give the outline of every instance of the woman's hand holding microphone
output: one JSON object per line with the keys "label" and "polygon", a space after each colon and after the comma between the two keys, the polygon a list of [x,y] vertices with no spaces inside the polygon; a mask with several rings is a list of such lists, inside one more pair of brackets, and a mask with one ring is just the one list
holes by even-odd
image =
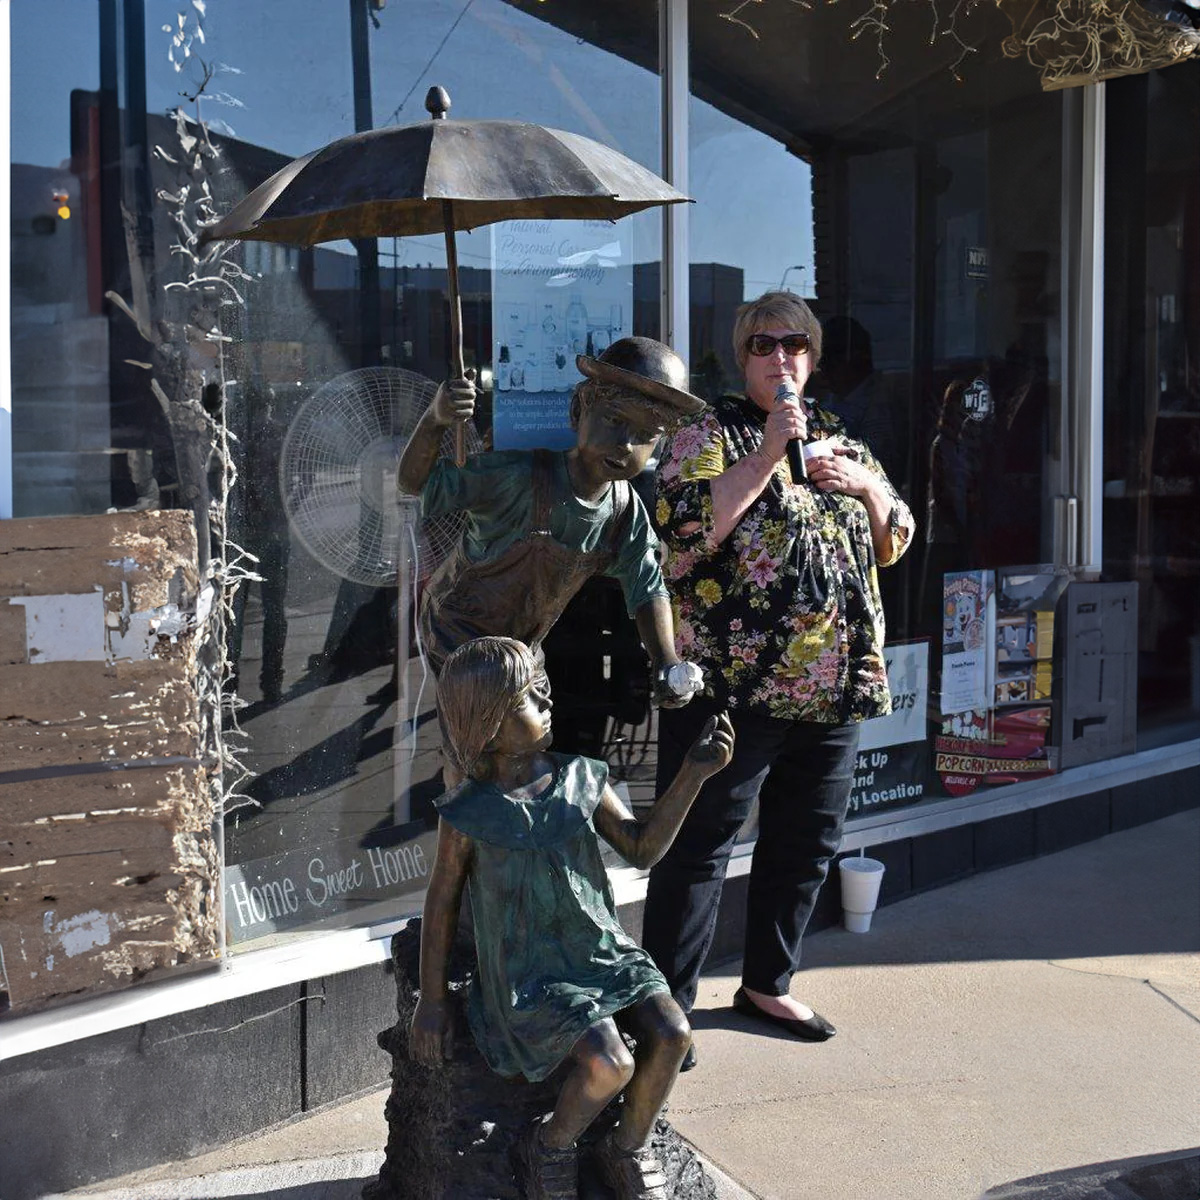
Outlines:
{"label": "woman's hand holding microphone", "polygon": [[760,453],[774,464],[787,457],[789,444],[794,440],[798,454],[808,432],[807,412],[800,397],[794,389],[782,385],[777,393],[775,407],[767,416]]}

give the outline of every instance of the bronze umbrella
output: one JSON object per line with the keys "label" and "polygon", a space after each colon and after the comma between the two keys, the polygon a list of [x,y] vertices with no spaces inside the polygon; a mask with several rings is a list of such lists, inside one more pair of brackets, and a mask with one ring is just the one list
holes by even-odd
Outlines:
{"label": "bronze umbrella", "polygon": [[[613,149],[577,134],[516,121],[454,121],[445,119],[451,103],[445,89],[433,87],[424,102],[433,119],[418,124],[372,130],[345,137],[288,164],[245,197],[227,216],[201,233],[201,243],[227,239],[246,239],[306,245],[335,240],[445,232],[451,321],[451,375],[463,374],[462,337],[455,232],[509,219],[616,219],[652,206],[684,202],[688,198],[647,169]],[[460,463],[464,455],[464,436],[459,428],[456,449]]]}

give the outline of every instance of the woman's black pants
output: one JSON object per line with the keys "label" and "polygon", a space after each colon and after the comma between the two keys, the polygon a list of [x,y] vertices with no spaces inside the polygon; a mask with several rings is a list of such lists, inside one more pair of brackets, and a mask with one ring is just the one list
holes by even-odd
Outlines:
{"label": "woman's black pants", "polygon": [[[784,995],[800,962],[801,941],[832,858],[838,847],[853,780],[859,733],[858,723],[834,725],[731,713],[736,739],[732,763],[705,783],[671,848],[650,873],[644,916],[643,944],[665,976],[676,1000],[686,1013],[694,1004],[699,976],[713,939],[720,897],[731,851],[757,796],[759,802],[758,831],[749,881],[742,981],[750,989],[768,995]],[[657,794],[669,785],[714,707],[699,697],[684,708],[659,711]]]}

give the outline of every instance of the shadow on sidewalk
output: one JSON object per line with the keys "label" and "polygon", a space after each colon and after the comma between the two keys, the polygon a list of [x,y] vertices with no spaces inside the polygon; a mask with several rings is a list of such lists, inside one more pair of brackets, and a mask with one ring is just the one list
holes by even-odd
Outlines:
{"label": "shadow on sidewalk", "polygon": [[230,1179],[228,1191],[220,1178],[202,1176],[192,1180],[184,1179],[148,1184],[103,1194],[102,1200],[161,1200],[360,1200],[364,1186],[373,1180],[375,1176],[356,1178],[315,1181],[278,1188],[256,1189],[252,1191],[239,1190],[235,1182]]}
{"label": "shadow on sidewalk", "polygon": [[[906,896],[877,910],[868,934],[848,934],[839,926],[818,931],[804,940],[805,967],[988,960],[1084,958],[1155,954],[1185,954],[1200,951],[1200,927],[1194,917],[1200,909],[1200,809],[1194,809],[1052,854],[968,877],[923,893]],[[825,887],[836,892],[835,867]]]}
{"label": "shadow on sidewalk", "polygon": [[1089,1165],[1032,1177],[996,1186],[985,1193],[981,1200],[1191,1200],[1200,1195],[1200,1147],[1164,1155],[1150,1155]]}

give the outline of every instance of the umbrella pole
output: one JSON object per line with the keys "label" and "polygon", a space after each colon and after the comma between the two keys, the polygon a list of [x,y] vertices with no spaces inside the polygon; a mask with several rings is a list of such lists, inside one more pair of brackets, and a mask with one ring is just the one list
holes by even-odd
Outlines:
{"label": "umbrella pole", "polygon": [[[458,268],[452,205],[450,201],[444,199],[442,203],[445,234],[451,332],[450,363],[451,378],[462,378],[464,373],[461,302],[458,283]],[[455,461],[458,466],[464,465],[466,457],[466,435],[465,422],[456,422],[455,433]]]}

